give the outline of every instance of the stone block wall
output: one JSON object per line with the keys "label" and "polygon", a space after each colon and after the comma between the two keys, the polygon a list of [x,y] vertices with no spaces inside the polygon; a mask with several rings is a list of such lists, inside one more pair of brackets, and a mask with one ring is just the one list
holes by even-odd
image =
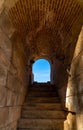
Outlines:
{"label": "stone block wall", "polygon": [[75,51],[71,66],[71,70],[70,71],[71,77],[69,77],[67,88],[66,99],[66,107],[67,107],[69,111],[77,113],[76,114],[76,122],[77,130],[83,130],[83,27],[79,36]]}
{"label": "stone block wall", "polygon": [[9,37],[4,32],[1,27],[0,30],[0,130],[16,130],[17,126],[17,122],[20,116],[21,108],[21,107],[23,103],[26,92],[27,87],[26,70],[26,59],[25,54],[21,40],[18,40],[21,38],[16,38],[16,37],[10,40]]}
{"label": "stone block wall", "polygon": [[63,109],[65,109],[65,103],[66,99],[65,101],[66,97],[66,92],[67,88],[68,76],[67,71],[63,63],[60,61],[56,59],[55,60],[53,66],[52,64],[53,69],[52,67],[53,71],[53,75],[54,73],[53,77],[53,81],[55,85],[55,87],[56,87],[61,101]]}
{"label": "stone block wall", "polygon": [[67,115],[67,120],[65,120],[64,125],[64,129],[73,130],[83,130],[83,122],[82,124],[83,120],[83,27],[81,31],[82,32],[80,32],[76,46],[75,51],[70,68],[70,71],[68,75],[67,70],[67,68],[65,68],[64,63],[63,65],[60,61],[56,60],[55,61],[54,68],[53,66],[54,70],[53,71],[55,72],[54,79],[56,86],[58,90],[59,96],[60,97],[63,109],[67,111],[68,112]]}

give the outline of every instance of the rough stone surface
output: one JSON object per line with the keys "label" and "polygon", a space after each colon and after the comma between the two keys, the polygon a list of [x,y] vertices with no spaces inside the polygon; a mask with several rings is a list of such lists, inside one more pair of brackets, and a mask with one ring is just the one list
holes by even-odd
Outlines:
{"label": "rough stone surface", "polygon": [[77,116],[77,130],[82,130],[83,128],[83,112],[82,111],[81,113],[77,114],[76,118]]}
{"label": "rough stone surface", "polygon": [[76,121],[76,115],[75,115],[71,113],[70,112],[67,116],[67,120],[65,120],[64,125],[64,130],[77,130]]}
{"label": "rough stone surface", "polygon": [[[18,42],[19,45],[18,46],[20,45],[20,48],[19,48],[14,44],[18,44],[13,42],[12,42],[3,31],[3,29],[0,29],[0,62],[0,130],[16,130],[17,126],[17,120],[19,119],[21,110],[21,106],[23,102],[25,96],[26,90],[25,92],[26,88],[27,80],[24,78],[26,74],[25,73],[26,68],[24,58],[25,60],[25,56],[23,51],[23,47],[21,42]],[[15,55],[15,59],[14,57]],[[20,96],[20,100],[19,98]]]}
{"label": "rough stone surface", "polygon": [[[59,130],[63,130],[64,123],[66,115],[64,111],[62,109],[59,98],[60,97],[56,96],[57,95],[56,88],[51,86],[50,84],[48,88],[48,85],[47,84],[43,86],[42,87],[42,85],[38,87],[39,86],[34,86],[33,84],[33,86],[25,100],[25,101],[22,108],[21,117],[19,120],[18,125],[19,130],[22,129],[34,129],[32,130],[40,129],[38,130],[43,129],[45,129],[48,130],[46,129],[53,130],[51,129],[55,130],[55,129]],[[35,92],[39,93],[40,95],[40,91],[42,93],[44,93],[44,95],[37,97],[36,97]],[[55,97],[55,101],[54,103],[50,102],[48,102],[49,98],[51,98],[51,101],[53,97],[54,99]],[[36,102],[37,100],[36,98],[41,98],[40,102]],[[51,97],[50,95],[52,95],[55,90],[55,95],[53,96]],[[45,103],[43,99],[47,99],[48,99]],[[30,93],[33,92],[32,96],[30,96]],[[47,96],[47,92],[51,93]],[[34,87],[36,87],[35,91],[34,92]],[[30,99],[33,97],[33,98],[31,101]],[[57,97],[58,99],[58,104],[57,101]],[[42,88],[43,87],[43,90]],[[33,100],[34,99],[36,100]]]}
{"label": "rough stone surface", "polygon": [[9,118],[9,108],[5,107],[4,108],[0,108],[0,128],[4,127],[7,123],[10,123],[8,122]]}
{"label": "rough stone surface", "polygon": [[[30,78],[31,71],[30,70],[30,62],[31,60],[35,61],[39,58],[44,58],[50,61],[51,67],[51,82],[56,88],[62,104],[63,109],[70,112],[67,117],[66,123],[65,123],[68,130],[83,130],[83,72],[83,26],[82,28],[83,22],[83,0],[58,0],[60,1],[54,0],[35,0],[34,2],[30,0],[1,0],[0,3],[0,130],[17,130],[17,123],[19,116],[20,118],[20,113],[21,107],[24,101],[26,93],[26,88],[28,92],[28,83],[31,83]],[[42,110],[43,106],[46,110],[49,106],[51,110],[53,106],[55,108],[57,107],[53,103],[45,107],[45,101],[48,99],[43,99],[44,103],[38,106],[35,106],[37,110],[39,106]],[[52,122],[48,120],[47,126],[49,122],[52,124]],[[31,108],[30,109],[34,108],[34,104]],[[64,107],[66,102],[66,108]],[[73,127],[77,125],[77,128]],[[43,121],[42,125],[45,124]],[[31,124],[33,122],[30,122],[30,126]],[[60,105],[57,106],[60,108]],[[75,49],[75,54],[74,52]]]}
{"label": "rough stone surface", "polygon": [[82,122],[83,116],[83,27],[82,29],[79,36],[77,44],[74,55],[71,66],[71,71],[70,69],[71,76],[68,81],[67,91],[66,96],[66,107],[67,107],[69,111],[76,112],[76,116],[77,130],[80,130],[78,129],[82,130],[83,128]]}
{"label": "rough stone surface", "polygon": [[0,85],[0,107],[2,107],[6,105],[7,97],[7,88],[5,88],[5,87]]}

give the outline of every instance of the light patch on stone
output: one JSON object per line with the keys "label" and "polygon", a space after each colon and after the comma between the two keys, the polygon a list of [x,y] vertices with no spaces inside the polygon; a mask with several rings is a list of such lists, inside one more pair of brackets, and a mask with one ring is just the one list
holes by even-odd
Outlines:
{"label": "light patch on stone", "polygon": [[4,33],[5,31],[5,35],[6,33],[8,37],[11,38],[13,34],[15,31],[15,30],[12,23],[10,21],[5,13],[2,13],[1,16],[0,22],[0,26],[3,31]]}
{"label": "light patch on stone", "polygon": [[78,114],[76,115],[77,119],[77,129],[79,130],[83,130],[83,113]]}
{"label": "light patch on stone", "polygon": [[[67,97],[66,99],[67,103],[66,101],[66,107],[67,107],[69,111],[76,112],[79,110],[78,101],[78,100],[77,96],[69,96],[71,97]],[[68,99],[67,100],[67,98],[68,98]]]}
{"label": "light patch on stone", "polygon": [[83,8],[83,0],[78,0],[78,1]]}
{"label": "light patch on stone", "polygon": [[52,11],[48,11],[46,14],[46,21],[51,23],[52,21],[53,23],[54,17],[54,13]]}
{"label": "light patch on stone", "polygon": [[0,0],[0,15],[3,10],[4,8],[4,0]]}
{"label": "light patch on stone", "polygon": [[5,0],[5,5],[6,11],[7,11],[13,7],[18,0]]}
{"label": "light patch on stone", "polygon": [[[83,92],[83,83],[82,79],[79,83],[79,91],[80,93]],[[82,78],[83,78],[83,77],[82,76]]]}
{"label": "light patch on stone", "polygon": [[74,58],[82,51],[83,47],[83,39],[82,41],[83,37],[83,26],[82,28],[78,38],[77,44],[75,49]]}

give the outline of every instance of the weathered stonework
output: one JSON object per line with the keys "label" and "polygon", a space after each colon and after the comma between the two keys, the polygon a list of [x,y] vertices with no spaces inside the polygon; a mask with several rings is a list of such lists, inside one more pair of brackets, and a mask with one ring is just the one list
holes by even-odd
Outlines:
{"label": "weathered stonework", "polygon": [[[67,118],[64,125],[64,130],[83,130],[83,72],[83,26],[82,28],[83,22],[83,0],[58,0],[60,1],[54,0],[38,0],[33,2],[33,0],[1,0],[0,3],[0,130],[17,130],[17,123],[20,116],[21,110],[21,106],[23,105],[27,90],[29,92],[28,86],[30,82],[31,85],[31,70],[32,64],[29,64],[31,60],[35,61],[39,58],[45,58],[49,60],[51,64],[52,69],[51,76],[51,82],[57,89],[58,94],[62,105],[62,109],[68,112]],[[78,37],[79,34],[79,39]]]}
{"label": "weathered stonework", "polygon": [[[20,44],[20,48],[15,47],[15,50],[13,47],[15,43],[10,40],[1,29],[0,31],[0,64],[0,130],[9,130],[13,129],[16,130],[17,124],[17,120],[18,120],[20,116],[21,106],[23,103],[26,91],[25,92],[26,88],[27,81],[26,79],[24,80],[25,75],[26,75],[25,71],[26,69],[26,65],[24,61],[24,59],[26,59],[23,51],[23,47],[19,41],[18,42],[19,46]],[[12,52],[13,50],[13,54],[12,56]],[[14,56],[15,53],[15,58]],[[22,50],[21,48],[22,46]],[[17,48],[17,52],[16,50]],[[12,57],[12,61],[11,59]]]}
{"label": "weathered stonework", "polygon": [[82,29],[79,36],[77,44],[75,51],[74,57],[72,61],[70,73],[71,73],[71,76],[68,81],[67,91],[66,98],[66,107],[67,107],[69,111],[76,112],[76,116],[77,130],[80,130],[78,129],[82,130],[83,128],[82,122],[83,120],[83,27]]}

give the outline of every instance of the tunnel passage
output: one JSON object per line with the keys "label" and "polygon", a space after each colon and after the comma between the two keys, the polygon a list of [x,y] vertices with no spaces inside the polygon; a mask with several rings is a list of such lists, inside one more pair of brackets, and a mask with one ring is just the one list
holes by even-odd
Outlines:
{"label": "tunnel passage", "polygon": [[72,130],[74,126],[78,127],[74,130],[83,130],[83,27],[82,29],[83,23],[83,4],[82,0],[25,0],[2,0],[0,3],[0,129],[17,130],[17,123],[21,116],[21,109],[25,99],[25,97],[29,89],[30,84],[29,83],[31,67],[30,62],[32,60],[34,61],[40,57],[46,57],[52,61],[52,70],[51,81],[57,88],[59,96],[63,109],[69,113],[67,117],[66,125],[68,130]]}

